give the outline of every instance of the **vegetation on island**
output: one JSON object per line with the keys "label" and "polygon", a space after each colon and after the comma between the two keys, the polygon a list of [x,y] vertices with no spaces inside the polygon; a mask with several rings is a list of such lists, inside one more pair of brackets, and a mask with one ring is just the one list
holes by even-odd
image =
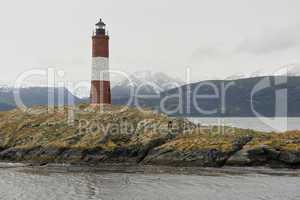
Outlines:
{"label": "vegetation on island", "polygon": [[37,106],[30,108],[25,112],[19,109],[4,112],[0,112],[0,160],[4,161],[31,162],[62,162],[86,164],[100,164],[104,162],[119,162],[162,165],[189,166],[204,166],[221,167],[225,165],[244,166],[300,167],[300,131],[291,131],[283,133],[268,133],[230,127],[212,127],[200,126],[182,118],[172,118],[149,109],[142,111],[136,108],[117,106],[91,106],[83,103],[73,107],[68,106],[62,107],[57,106],[51,109],[45,106]]}

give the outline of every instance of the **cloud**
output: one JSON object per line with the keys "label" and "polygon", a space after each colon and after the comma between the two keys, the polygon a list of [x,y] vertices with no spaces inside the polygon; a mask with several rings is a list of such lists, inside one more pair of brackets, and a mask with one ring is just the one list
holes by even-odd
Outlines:
{"label": "cloud", "polygon": [[297,25],[292,27],[290,27],[278,30],[270,29],[263,32],[255,36],[250,37],[243,40],[238,46],[236,50],[236,52],[243,53],[247,53],[259,55],[269,54],[275,52],[283,51],[296,47],[300,45],[300,36],[299,32],[300,30]]}
{"label": "cloud", "polygon": [[214,47],[208,46],[204,46],[199,48],[198,48],[193,51],[190,60],[193,62],[202,62],[213,59],[219,58],[223,56],[223,53],[221,49]]}

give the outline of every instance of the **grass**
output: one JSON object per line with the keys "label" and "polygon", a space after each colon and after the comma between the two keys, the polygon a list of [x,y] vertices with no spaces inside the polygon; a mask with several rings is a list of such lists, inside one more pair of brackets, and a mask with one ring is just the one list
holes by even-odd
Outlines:
{"label": "grass", "polygon": [[282,150],[297,151],[300,149],[300,131],[287,131],[289,132],[279,133],[273,133],[257,135],[253,138],[251,142],[250,142],[244,147],[247,148],[254,148],[262,146],[264,146],[278,150]]}
{"label": "grass", "polygon": [[[45,147],[53,146],[57,147],[78,148],[91,148],[100,147],[108,150],[112,150],[119,146],[125,146],[145,144],[150,141],[161,136],[161,134],[167,134],[171,131],[177,134],[176,138],[164,144],[161,148],[171,148],[182,151],[202,149],[218,149],[224,151],[228,151],[232,149],[233,145],[233,141],[239,137],[247,135],[253,138],[244,148],[255,148],[263,145],[271,148],[283,150],[293,150],[298,151],[300,148],[300,131],[291,131],[284,133],[267,133],[245,129],[240,129],[229,127],[223,127],[222,134],[218,134],[219,127],[214,127],[201,132],[195,128],[193,124],[183,119],[178,119],[170,118],[162,114],[156,113],[149,110],[142,112],[133,108],[127,108],[123,109],[119,106],[107,106],[105,112],[97,112],[97,108],[93,108],[86,104],[81,104],[76,107],[75,122],[73,126],[68,126],[67,111],[67,107],[63,107],[63,112],[47,113],[47,107],[37,106],[30,108],[29,113],[24,113],[18,109],[6,112],[0,112],[0,147],[32,148],[40,146]],[[125,121],[132,125],[134,131],[127,131],[134,134],[121,135],[120,132],[108,129],[111,134],[110,138],[103,144],[102,140],[105,133],[103,129],[96,129],[92,131],[94,125],[101,125],[107,128],[107,125],[112,124],[118,125]],[[91,122],[84,128],[79,128],[80,120],[85,120]],[[190,134],[184,134],[184,126],[191,128]],[[178,127],[171,130],[167,128],[169,122],[173,122],[173,127]]]}
{"label": "grass", "polygon": [[[83,111],[86,109],[92,109],[87,105],[82,104],[75,108],[82,112],[76,112],[75,117],[75,122],[74,126],[68,126],[67,109],[65,106],[64,112],[47,113],[47,107],[37,106],[30,108],[29,113],[25,113],[20,110],[15,110],[7,112],[0,112],[0,147],[6,147],[27,148],[37,146],[42,146],[73,147],[90,148],[100,146],[110,149],[114,148],[118,145],[125,145],[135,141],[130,138],[115,138],[115,141],[109,140],[106,145],[101,144],[101,140],[104,135],[103,129],[99,129],[95,131],[90,131],[81,133],[81,129],[79,127],[80,120],[85,120],[89,122],[89,126],[85,128],[89,130],[93,128],[93,122],[96,125],[101,125],[105,128],[110,126],[106,126],[113,123],[118,124],[124,120],[132,123],[133,127],[137,127],[139,122],[142,120],[154,119],[152,123],[163,123],[167,121],[167,117],[150,111],[145,112],[141,112],[136,109],[128,109],[122,110],[117,106],[110,107],[104,112]],[[141,141],[143,138],[141,135]]]}

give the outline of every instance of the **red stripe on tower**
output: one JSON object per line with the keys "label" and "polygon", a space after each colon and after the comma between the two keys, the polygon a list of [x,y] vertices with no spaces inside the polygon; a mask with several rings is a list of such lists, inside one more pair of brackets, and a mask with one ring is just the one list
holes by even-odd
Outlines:
{"label": "red stripe on tower", "polygon": [[96,25],[96,29],[93,35],[92,40],[92,74],[91,89],[90,98],[91,104],[111,104],[111,91],[110,87],[109,66],[109,37],[105,29],[105,24],[101,19]]}

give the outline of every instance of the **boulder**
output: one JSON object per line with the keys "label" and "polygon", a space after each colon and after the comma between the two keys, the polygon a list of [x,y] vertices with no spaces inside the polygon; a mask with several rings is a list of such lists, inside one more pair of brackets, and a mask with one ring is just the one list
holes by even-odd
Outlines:
{"label": "boulder", "polygon": [[214,167],[220,167],[224,165],[228,158],[234,153],[242,148],[245,144],[251,140],[251,137],[240,137],[235,139],[230,142],[231,143],[229,148],[210,148],[203,146],[193,148],[183,149],[177,148],[171,145],[171,149],[167,144],[157,148],[153,149],[148,155],[142,163],[149,164],[163,165],[184,166],[191,166]]}
{"label": "boulder", "polygon": [[299,165],[300,163],[300,151],[289,151],[285,150],[280,153],[279,160],[287,164],[294,165]]}

